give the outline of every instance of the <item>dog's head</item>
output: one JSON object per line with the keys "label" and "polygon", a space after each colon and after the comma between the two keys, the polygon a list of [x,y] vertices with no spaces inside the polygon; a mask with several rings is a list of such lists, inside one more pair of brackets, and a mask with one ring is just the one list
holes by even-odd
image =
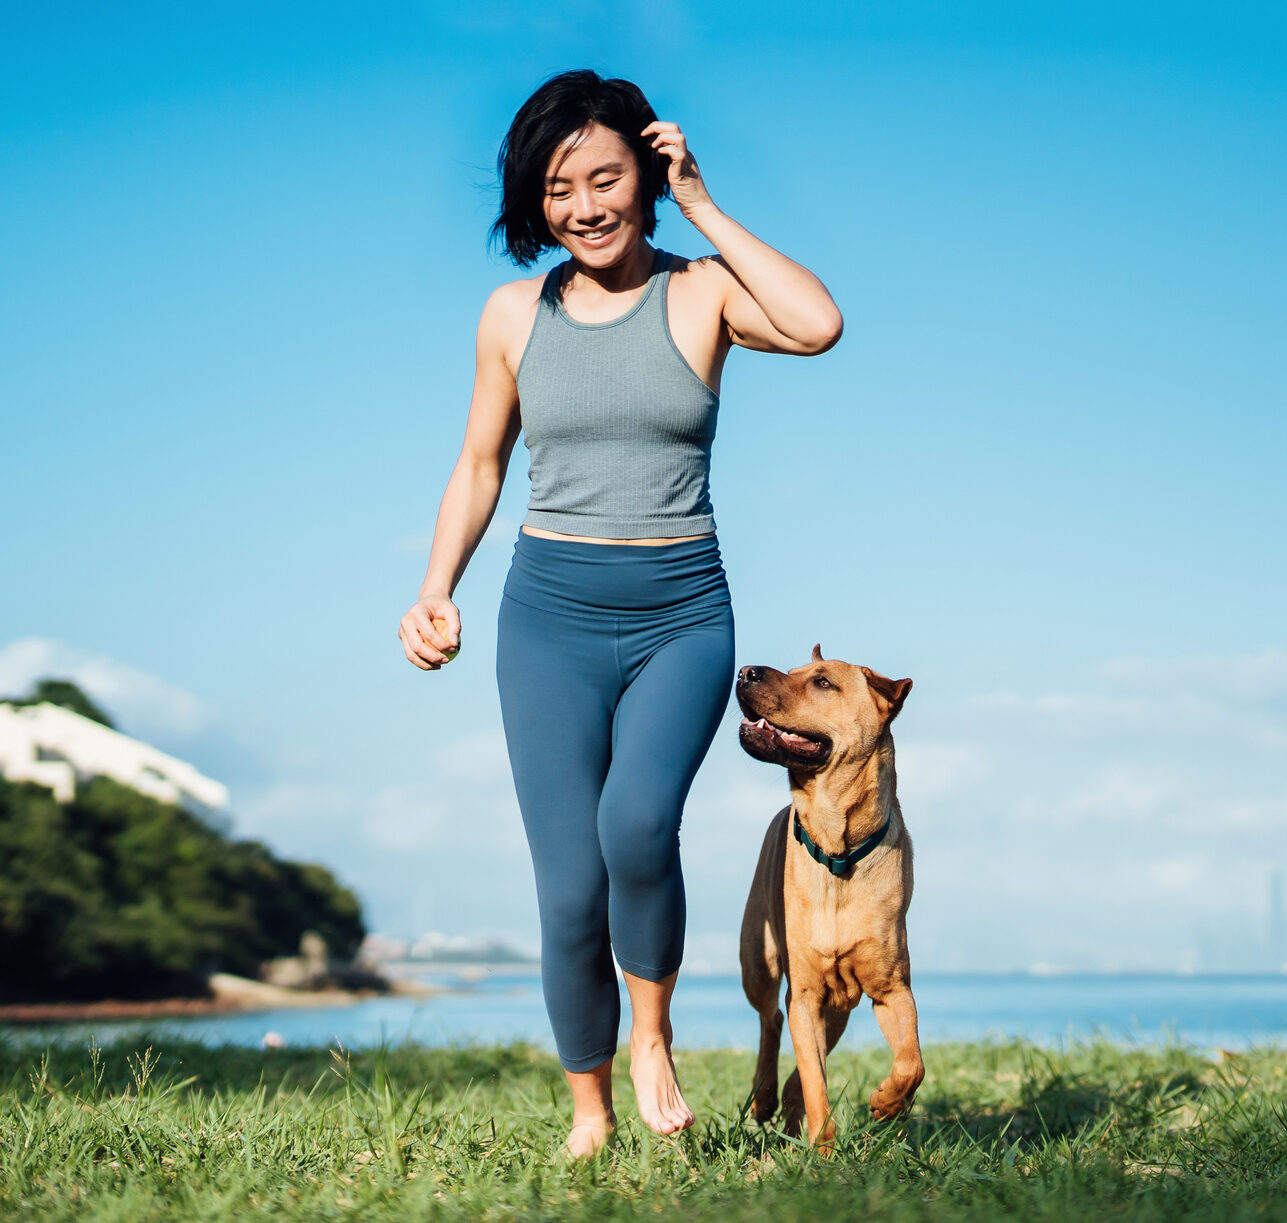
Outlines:
{"label": "dog's head", "polygon": [[790,768],[793,772],[818,773],[843,763],[857,764],[867,759],[900,710],[912,686],[912,679],[892,680],[868,668],[823,658],[818,644],[814,646],[811,662],[784,673],[765,666],[747,666],[740,669],[735,691],[744,716],[738,733],[742,747],[755,758]]}

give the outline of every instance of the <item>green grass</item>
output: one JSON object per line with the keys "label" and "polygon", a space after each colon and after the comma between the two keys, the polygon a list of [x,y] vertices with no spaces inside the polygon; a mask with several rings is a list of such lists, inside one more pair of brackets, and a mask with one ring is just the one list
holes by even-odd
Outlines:
{"label": "green grass", "polygon": [[940,1045],[926,1050],[927,1078],[910,1118],[886,1127],[867,1121],[864,1101],[888,1065],[883,1049],[834,1055],[830,1080],[841,1133],[836,1155],[828,1160],[744,1116],[753,1058],[733,1052],[683,1052],[675,1058],[698,1125],[675,1139],[652,1136],[634,1117],[629,1079],[619,1067],[619,1135],[603,1158],[589,1165],[566,1167],[557,1156],[568,1106],[555,1059],[524,1045],[434,1050],[409,1045],[362,1052],[316,1049],[252,1050],[152,1037],[96,1047],[0,1048],[0,1218],[144,1221],[148,1219],[616,1219],[635,1218],[829,1220],[1130,1218],[1237,1220],[1287,1217],[1287,1050],[1262,1049],[1215,1062],[1182,1048],[1128,1049],[1097,1042],[1054,1053],[1021,1043]]}

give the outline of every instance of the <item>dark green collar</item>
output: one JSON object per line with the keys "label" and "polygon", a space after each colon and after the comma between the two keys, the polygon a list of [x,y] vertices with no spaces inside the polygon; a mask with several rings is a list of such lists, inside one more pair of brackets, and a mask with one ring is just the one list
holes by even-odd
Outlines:
{"label": "dark green collar", "polygon": [[871,853],[883,840],[889,828],[892,816],[892,802],[887,810],[885,821],[879,829],[854,848],[841,855],[831,855],[822,850],[812,839],[804,828],[797,812],[792,808],[794,837],[816,861],[825,866],[837,877],[844,875],[856,864]]}

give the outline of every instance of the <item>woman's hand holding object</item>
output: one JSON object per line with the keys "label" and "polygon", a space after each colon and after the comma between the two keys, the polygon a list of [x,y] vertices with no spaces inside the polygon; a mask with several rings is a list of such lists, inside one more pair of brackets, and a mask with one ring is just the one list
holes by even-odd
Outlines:
{"label": "woman's hand holding object", "polygon": [[427,595],[418,600],[401,619],[399,634],[408,660],[423,670],[435,670],[453,659],[459,651],[460,631],[459,611],[447,595]]}

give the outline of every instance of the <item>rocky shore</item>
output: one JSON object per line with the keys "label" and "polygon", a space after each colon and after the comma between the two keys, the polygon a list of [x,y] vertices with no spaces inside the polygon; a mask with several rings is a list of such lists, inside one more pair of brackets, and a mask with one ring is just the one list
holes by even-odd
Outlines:
{"label": "rocky shore", "polygon": [[427,996],[441,991],[418,982],[390,977],[387,989],[302,989],[271,984],[225,973],[214,973],[208,979],[209,994],[205,996],[152,999],[105,999],[88,1002],[61,1002],[0,1004],[0,1024],[72,1022],[100,1019],[128,1019],[260,1011],[284,1008],[343,1006],[374,997],[401,996]]}

